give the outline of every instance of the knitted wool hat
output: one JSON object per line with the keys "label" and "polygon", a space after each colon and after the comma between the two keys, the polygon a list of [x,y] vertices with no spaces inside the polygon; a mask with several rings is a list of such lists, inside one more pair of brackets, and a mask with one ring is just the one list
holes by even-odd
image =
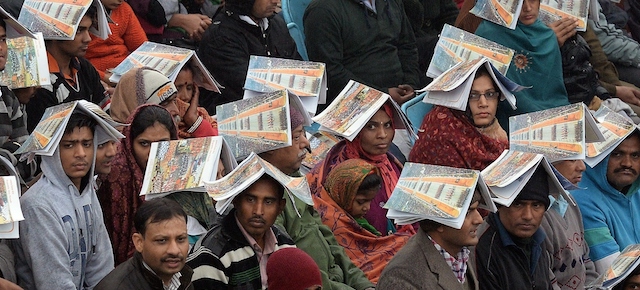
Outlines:
{"label": "knitted wool hat", "polygon": [[161,73],[152,69],[147,68],[138,69],[136,76],[136,92],[138,96],[144,97],[144,104],[159,104],[166,100],[174,94],[177,94],[178,91],[173,82]]}
{"label": "knitted wool hat", "polygon": [[542,202],[545,206],[545,208],[548,208],[550,204],[549,195],[549,190],[548,175],[543,166],[539,166],[524,187],[515,200],[533,200]]}
{"label": "knitted wool hat", "polygon": [[283,248],[270,255],[267,262],[268,290],[303,290],[309,287],[318,286],[322,285],[321,275],[318,267],[313,259],[303,251],[297,248]]}
{"label": "knitted wool hat", "polygon": [[304,123],[304,118],[302,114],[297,108],[293,106],[289,106],[290,110],[290,117],[291,129],[293,130]]}

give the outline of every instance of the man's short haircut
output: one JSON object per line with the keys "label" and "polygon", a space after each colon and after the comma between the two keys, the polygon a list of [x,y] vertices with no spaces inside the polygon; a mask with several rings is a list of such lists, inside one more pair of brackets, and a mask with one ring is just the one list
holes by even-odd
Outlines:
{"label": "man's short haircut", "polygon": [[[264,180],[268,181],[273,184],[277,185],[277,194],[279,197],[279,199],[283,199],[285,190],[284,186],[277,181],[272,177],[267,174],[263,174],[259,179],[254,182],[254,184],[259,181]],[[235,197],[234,199],[242,195],[246,192],[248,192],[248,188],[247,188]]]}
{"label": "man's short haircut", "polygon": [[130,139],[128,142],[132,142],[137,136],[141,134],[148,128],[153,126],[157,122],[165,127],[169,131],[171,140],[176,140],[178,139],[176,126],[171,115],[167,110],[163,108],[158,106],[153,105],[151,106],[147,106],[141,109],[133,120],[131,124]]}
{"label": "man's short haircut", "polygon": [[6,23],[4,19],[5,18],[0,17],[0,26],[5,29],[5,33],[6,31]]}
{"label": "man's short haircut", "polygon": [[[420,227],[423,231],[427,233],[431,232],[435,230],[441,226],[447,226],[432,220],[430,220],[424,219],[426,220],[421,220],[419,223]],[[479,193],[477,189],[476,189],[470,203],[470,206],[476,202],[483,203],[482,199],[483,199],[482,195]]]}
{"label": "man's short haircut", "polygon": [[71,115],[63,134],[68,134],[72,132],[76,128],[89,127],[92,133],[95,133],[95,126],[97,125],[97,121],[91,117],[79,112],[75,112]]}
{"label": "man's short haircut", "polygon": [[[85,16],[87,16],[92,20],[92,24],[96,24],[97,22],[97,14],[98,14],[96,6],[92,4],[93,5],[90,5],[86,13],[85,12]],[[101,1],[99,0],[92,0],[95,1]]]}
{"label": "man's short haircut", "polygon": [[136,230],[143,236],[145,235],[146,227],[148,224],[161,222],[169,220],[175,217],[182,217],[186,225],[187,219],[187,215],[183,209],[176,201],[165,198],[156,198],[143,202],[137,211],[134,218],[134,225]]}

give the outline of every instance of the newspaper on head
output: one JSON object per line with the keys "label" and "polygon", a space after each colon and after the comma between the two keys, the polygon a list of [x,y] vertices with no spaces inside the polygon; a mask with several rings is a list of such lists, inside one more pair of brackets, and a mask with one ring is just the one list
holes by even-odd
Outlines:
{"label": "newspaper on head", "polygon": [[597,127],[602,133],[604,137],[604,141],[600,142],[588,143],[587,146],[585,163],[591,167],[595,167],[599,163],[606,157],[621,143],[638,128],[629,118],[613,111],[604,105],[601,105],[599,109],[593,114],[595,119],[598,121]]}
{"label": "newspaper on head", "polygon": [[25,0],[19,15],[18,21],[30,30],[33,31],[41,32],[46,40],[73,40],[76,36],[76,32],[83,18],[91,6],[95,6],[97,15],[92,21],[89,31],[93,34],[102,39],[106,39],[111,33],[109,25],[110,20],[101,1],[87,0],[58,0],[54,1],[36,0]]}

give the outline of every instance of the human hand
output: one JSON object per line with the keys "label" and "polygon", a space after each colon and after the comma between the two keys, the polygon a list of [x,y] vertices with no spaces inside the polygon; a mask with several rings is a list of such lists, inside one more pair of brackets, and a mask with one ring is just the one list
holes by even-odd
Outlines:
{"label": "human hand", "polygon": [[204,32],[212,22],[211,18],[207,16],[200,14],[182,14],[184,18],[181,26],[188,34],[191,39],[196,41],[200,41]]}
{"label": "human hand", "polygon": [[100,81],[103,87],[109,96],[112,96],[115,91],[115,87],[110,86],[110,85],[102,80]]}
{"label": "human hand", "polygon": [[190,102],[190,106],[189,107],[182,118],[182,119],[189,128],[195,123],[199,116],[197,111],[199,99],[199,94],[197,90],[196,90]]}
{"label": "human hand", "polygon": [[0,278],[0,290],[21,290],[24,289],[15,284],[7,280]]}
{"label": "human hand", "polygon": [[116,85],[116,84],[110,81],[110,77],[113,75],[111,71],[111,69],[105,71],[104,76],[102,80],[103,82],[112,87],[115,87]]}
{"label": "human hand", "polygon": [[402,84],[397,87],[393,88],[389,88],[389,94],[392,98],[397,104],[401,105],[412,98],[413,98],[414,94],[414,90],[411,86],[406,84]]}
{"label": "human hand", "polygon": [[614,95],[626,103],[631,104],[638,106],[640,106],[640,90],[633,88],[625,86],[616,86],[616,95]]}
{"label": "human hand", "polygon": [[556,35],[558,42],[559,46],[562,47],[567,39],[568,39],[576,34],[576,29],[578,25],[578,20],[571,18],[566,17],[568,18],[563,18],[552,23],[547,25],[552,29]]}

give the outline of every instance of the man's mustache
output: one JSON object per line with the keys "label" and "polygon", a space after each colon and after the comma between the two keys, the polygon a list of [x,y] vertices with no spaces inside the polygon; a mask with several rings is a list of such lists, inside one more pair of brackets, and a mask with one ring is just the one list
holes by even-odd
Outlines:
{"label": "man's mustache", "polygon": [[180,261],[184,261],[185,259],[183,255],[182,254],[178,255],[174,255],[170,254],[161,258],[161,262],[167,262],[167,260],[175,260],[179,259]]}
{"label": "man's mustache", "polygon": [[621,167],[616,169],[615,168],[614,173],[618,173],[626,170],[632,171],[630,172],[635,175],[637,174],[637,171],[634,169],[630,167]]}

